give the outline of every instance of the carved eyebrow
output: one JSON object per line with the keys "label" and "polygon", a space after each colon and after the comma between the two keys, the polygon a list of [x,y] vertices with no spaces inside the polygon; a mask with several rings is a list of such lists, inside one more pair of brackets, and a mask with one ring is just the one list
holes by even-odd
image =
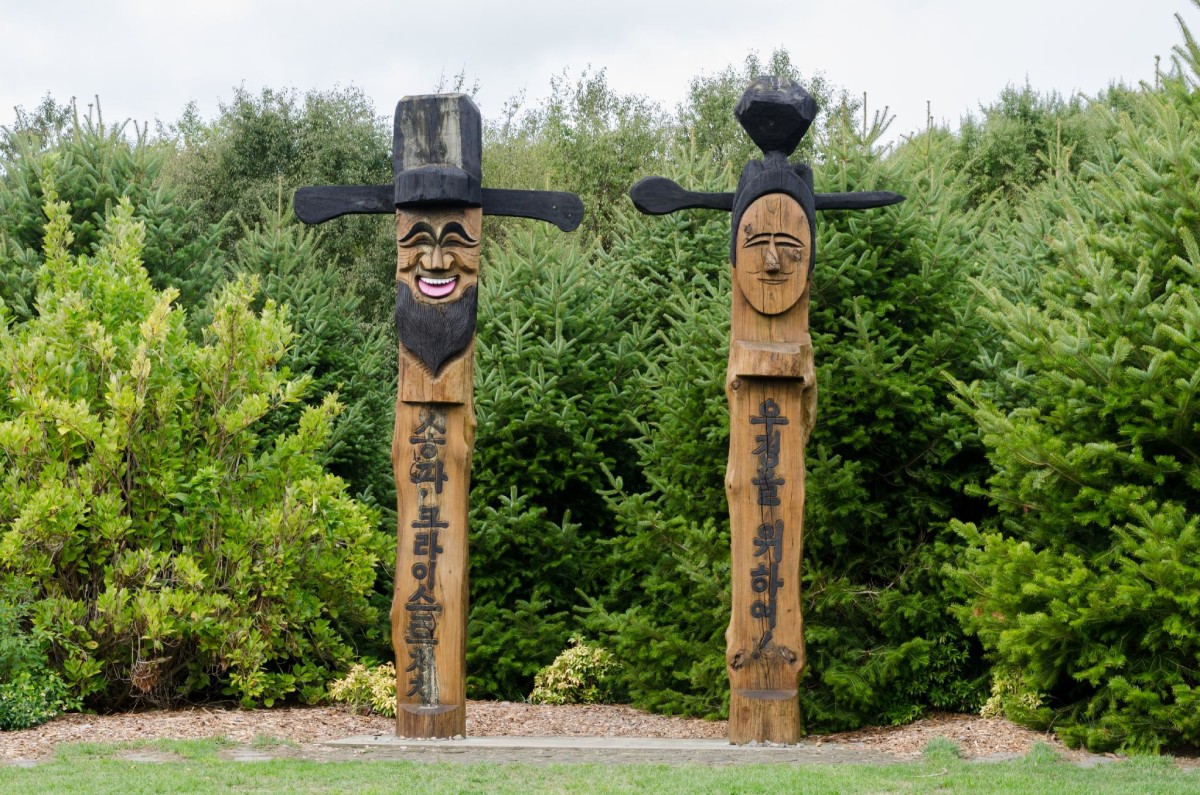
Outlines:
{"label": "carved eyebrow", "polygon": [[409,242],[422,235],[426,235],[431,238],[435,238],[435,232],[431,225],[423,221],[417,221],[403,237],[398,239],[399,244]]}
{"label": "carved eyebrow", "polygon": [[470,234],[461,223],[454,221],[450,221],[445,224],[441,231],[441,239],[445,239],[454,234],[470,244],[476,244],[480,241]]}
{"label": "carved eyebrow", "polygon": [[776,245],[791,245],[799,247],[804,247],[803,241],[796,237],[787,233],[779,232],[777,233],[763,233],[751,234],[745,241],[744,246],[758,245],[768,243],[774,236]]}

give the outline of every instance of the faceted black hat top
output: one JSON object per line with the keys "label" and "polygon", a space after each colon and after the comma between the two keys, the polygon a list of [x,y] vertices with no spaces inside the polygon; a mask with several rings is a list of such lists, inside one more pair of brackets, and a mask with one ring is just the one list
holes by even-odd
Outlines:
{"label": "faceted black hat top", "polygon": [[774,76],[763,76],[754,80],[743,94],[734,112],[743,128],[764,154],[781,153],[785,158],[793,152],[809,128],[817,113],[817,105],[815,99],[803,89],[786,78]]}

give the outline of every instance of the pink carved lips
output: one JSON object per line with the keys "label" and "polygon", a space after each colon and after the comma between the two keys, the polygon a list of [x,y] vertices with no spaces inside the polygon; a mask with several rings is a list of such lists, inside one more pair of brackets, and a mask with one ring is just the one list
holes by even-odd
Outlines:
{"label": "pink carved lips", "polygon": [[426,276],[418,276],[417,281],[418,288],[423,295],[432,298],[442,298],[451,294],[454,290],[457,284],[458,278],[457,276],[438,278]]}

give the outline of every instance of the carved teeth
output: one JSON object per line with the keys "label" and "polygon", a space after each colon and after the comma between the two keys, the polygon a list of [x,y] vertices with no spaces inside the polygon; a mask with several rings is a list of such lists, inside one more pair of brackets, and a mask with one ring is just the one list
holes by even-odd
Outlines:
{"label": "carved teeth", "polygon": [[432,298],[443,298],[453,293],[459,277],[455,276],[440,278],[436,278],[425,276],[420,276],[416,279],[418,288],[423,295]]}

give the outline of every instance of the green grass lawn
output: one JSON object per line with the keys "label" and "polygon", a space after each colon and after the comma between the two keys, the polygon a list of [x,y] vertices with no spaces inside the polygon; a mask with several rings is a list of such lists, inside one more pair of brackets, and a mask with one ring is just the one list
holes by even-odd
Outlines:
{"label": "green grass lawn", "polygon": [[[393,793],[590,793],[630,792],[731,793],[923,793],[927,792],[996,793],[1178,793],[1190,795],[1200,791],[1200,770],[1178,768],[1170,757],[1140,757],[1084,769],[1059,759],[1049,747],[1039,746],[1024,758],[1005,762],[969,762],[959,759],[950,743],[933,745],[919,762],[887,765],[745,765],[733,766],[468,764],[379,761],[318,762],[291,760],[240,762],[221,760],[217,753],[235,746],[219,741],[161,742],[136,744],[63,746],[54,760],[31,768],[0,767],[0,793],[176,793],[180,792]],[[173,758],[171,762],[139,762],[120,758],[133,752]],[[269,752],[270,743],[251,747]]]}

